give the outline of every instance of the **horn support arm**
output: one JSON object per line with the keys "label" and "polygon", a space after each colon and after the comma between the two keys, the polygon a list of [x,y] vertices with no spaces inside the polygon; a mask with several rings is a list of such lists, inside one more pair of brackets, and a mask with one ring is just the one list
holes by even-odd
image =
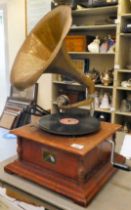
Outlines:
{"label": "horn support arm", "polygon": [[48,68],[46,71],[46,73],[55,73],[67,76],[71,78],[81,84],[86,88],[86,99],[82,101],[71,104],[65,105],[61,105],[60,109],[68,109],[83,106],[88,106],[90,105],[91,112],[94,113],[94,96],[95,88],[94,83],[89,76],[86,75],[78,69],[76,67],[72,60],[66,51],[63,45],[58,54],[52,63]]}

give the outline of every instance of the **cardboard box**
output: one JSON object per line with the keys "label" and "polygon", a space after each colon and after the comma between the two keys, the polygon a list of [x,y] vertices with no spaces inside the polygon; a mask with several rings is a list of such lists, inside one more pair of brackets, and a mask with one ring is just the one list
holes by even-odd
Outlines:
{"label": "cardboard box", "polygon": [[86,51],[86,36],[80,35],[68,35],[65,39],[65,46],[67,51],[72,52],[82,52]]}

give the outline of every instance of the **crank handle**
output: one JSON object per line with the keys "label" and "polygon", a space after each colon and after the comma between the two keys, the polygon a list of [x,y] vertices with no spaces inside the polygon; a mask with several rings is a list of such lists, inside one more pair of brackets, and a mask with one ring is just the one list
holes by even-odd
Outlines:
{"label": "crank handle", "polygon": [[131,171],[131,167],[125,164],[116,163],[112,163],[113,167],[126,171]]}
{"label": "crank handle", "polygon": [[117,162],[115,162],[115,157],[114,159],[115,154],[114,156],[115,150],[115,142],[113,140],[109,140],[109,141],[112,145],[111,156],[111,163],[113,166],[114,167],[115,167],[122,170],[127,171],[131,171],[131,167],[126,164],[122,164]]}

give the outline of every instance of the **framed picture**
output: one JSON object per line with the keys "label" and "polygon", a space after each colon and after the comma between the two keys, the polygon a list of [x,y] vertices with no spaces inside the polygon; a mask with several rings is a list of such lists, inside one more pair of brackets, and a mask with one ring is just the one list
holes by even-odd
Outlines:
{"label": "framed picture", "polygon": [[28,101],[35,101],[36,103],[37,99],[38,89],[38,85],[37,83],[32,86],[23,90],[22,91],[17,89],[13,86],[11,87],[10,98],[17,100]]}
{"label": "framed picture", "polygon": [[15,116],[15,114],[4,111],[2,114],[1,118],[0,119],[0,127],[8,129],[12,129],[12,126],[17,116],[16,114]]}
{"label": "framed picture", "polygon": [[21,91],[12,86],[11,89],[10,95],[7,99],[2,115],[0,117],[0,126],[5,128],[10,129],[17,127],[23,122],[24,118],[25,115],[22,114],[26,114],[26,112],[22,112],[33,102],[37,102],[38,85],[37,83],[32,86],[28,88],[24,89],[26,90]]}

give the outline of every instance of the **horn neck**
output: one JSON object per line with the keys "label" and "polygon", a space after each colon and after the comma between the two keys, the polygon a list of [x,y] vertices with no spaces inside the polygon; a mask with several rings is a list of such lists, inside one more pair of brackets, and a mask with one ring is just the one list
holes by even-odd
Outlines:
{"label": "horn neck", "polygon": [[87,88],[88,88],[88,92],[89,94],[93,94],[94,92],[94,84],[92,80],[78,69],[77,69],[75,65],[68,54],[65,50],[63,44],[63,46],[60,50],[58,54],[51,64],[46,70],[45,73],[56,73],[70,77]]}

